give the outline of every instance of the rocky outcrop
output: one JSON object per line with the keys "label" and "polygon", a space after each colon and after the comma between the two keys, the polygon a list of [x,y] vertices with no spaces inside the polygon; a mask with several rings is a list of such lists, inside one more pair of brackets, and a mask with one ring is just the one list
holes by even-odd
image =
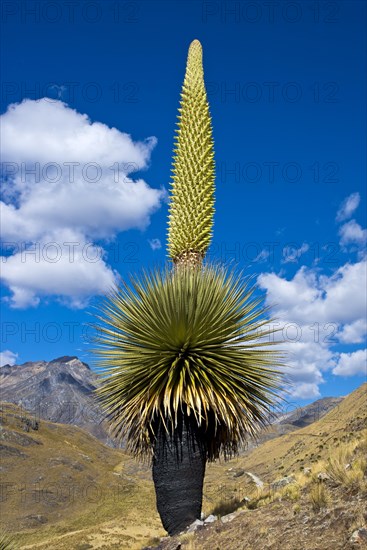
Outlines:
{"label": "rocky outcrop", "polygon": [[362,527],[353,532],[353,533],[350,539],[350,542],[355,545],[367,545],[367,529],[366,527]]}
{"label": "rocky outcrop", "polygon": [[295,483],[295,477],[292,475],[288,476],[286,476],[280,479],[275,481],[270,484],[270,488],[273,490],[277,490],[282,488],[289,484],[294,483]]}
{"label": "rocky outcrop", "polygon": [[257,487],[261,489],[264,487],[264,483],[259,477],[254,474],[250,472],[245,472],[246,475],[250,477],[253,482],[254,482]]}
{"label": "rocky outcrop", "polygon": [[97,385],[97,376],[86,363],[82,362],[75,356],[63,356],[48,362],[46,361],[27,362],[23,364],[14,366],[6,365],[0,369],[0,401],[14,403],[21,407],[31,423],[43,420],[65,424],[75,425],[84,429],[104,443],[114,447],[118,444],[109,436],[107,423],[105,422],[103,413],[94,396],[94,391]]}
{"label": "rocky outcrop", "polygon": [[[274,423],[275,424],[286,425],[295,429],[307,426],[319,420],[331,410],[337,406],[343,401],[344,397],[325,397],[302,407],[295,407],[291,410],[278,417]],[[289,408],[293,407],[290,403]]]}

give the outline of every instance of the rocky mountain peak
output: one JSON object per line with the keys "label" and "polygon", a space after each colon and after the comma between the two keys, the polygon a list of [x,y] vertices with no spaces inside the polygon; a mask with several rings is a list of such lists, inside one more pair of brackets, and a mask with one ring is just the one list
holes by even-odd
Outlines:
{"label": "rocky mountain peak", "polygon": [[57,365],[60,365],[64,367],[67,366],[78,366],[83,368],[83,367],[91,371],[91,370],[88,364],[82,361],[76,356],[62,356],[52,360],[48,363],[49,367]]}
{"label": "rocky mountain peak", "polygon": [[76,425],[84,429],[105,443],[115,446],[108,434],[108,426],[104,419],[104,414],[95,398],[94,391],[97,387],[98,375],[76,356],[62,356],[48,362],[44,361],[27,362],[21,365],[5,366],[0,369],[0,401],[10,402],[20,406],[29,412],[32,416],[54,422]]}

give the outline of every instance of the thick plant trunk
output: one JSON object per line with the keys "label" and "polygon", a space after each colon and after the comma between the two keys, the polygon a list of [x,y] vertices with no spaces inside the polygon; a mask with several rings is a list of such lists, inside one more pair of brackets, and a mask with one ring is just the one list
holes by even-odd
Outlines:
{"label": "thick plant trunk", "polygon": [[170,536],[180,533],[196,519],[200,519],[202,503],[202,497],[206,460],[206,453],[198,433],[189,429],[189,424],[186,418],[177,429],[173,437],[168,437],[162,426],[158,431],[154,447],[153,470],[153,479],[155,486],[157,508],[161,518],[163,526]]}

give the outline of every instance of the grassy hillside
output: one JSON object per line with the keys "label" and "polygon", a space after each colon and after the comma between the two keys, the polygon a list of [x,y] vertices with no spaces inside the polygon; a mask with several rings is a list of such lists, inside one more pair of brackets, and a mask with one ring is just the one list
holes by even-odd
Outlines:
{"label": "grassy hillside", "polygon": [[[265,481],[272,481],[277,478],[296,472],[300,472],[305,467],[310,467],[317,462],[325,459],[344,442],[354,439],[363,428],[367,428],[367,384],[363,384],[321,419],[306,427],[265,442],[256,448],[227,463],[219,462],[209,465],[207,469],[205,491],[207,496],[223,492],[221,488],[225,487],[226,493],[231,492],[232,488],[244,494],[251,482],[242,476],[233,478],[239,470],[251,471]],[[231,468],[235,469],[233,473],[228,471]]]}
{"label": "grassy hillside", "polygon": [[0,440],[1,470],[1,526],[16,534],[22,548],[88,548],[89,540],[109,543],[108,548],[141,548],[143,539],[154,534],[164,534],[155,506],[155,499],[149,469],[139,465],[122,451],[106,447],[96,439],[77,427],[41,421],[38,431],[31,428],[22,417],[24,413],[16,405],[2,404]]}
{"label": "grassy hillside", "polygon": [[[297,531],[306,529],[305,541],[323,528],[344,529],[339,538],[345,542],[346,532],[364,521],[362,502],[367,496],[363,491],[363,463],[355,458],[367,453],[367,384],[364,384],[325,416],[311,425],[268,441],[233,460],[208,465],[204,491],[204,512],[222,515],[234,510],[242,512],[231,523],[224,525],[217,523],[194,536],[181,539],[183,549],[194,550],[224,548],[231,550],[260,548],[319,548],[319,546],[297,546]],[[109,448],[76,427],[41,421],[40,430],[34,430],[21,419],[21,411],[15,405],[3,404],[0,439],[2,486],[2,504],[1,523],[17,535],[21,548],[84,550],[102,548],[106,549],[135,550],[165,535],[155,507],[154,491],[149,468],[138,463],[121,450]],[[329,457],[334,457],[344,476],[345,460],[355,464],[344,483],[326,488],[328,501],[326,518],[313,510],[312,491],[317,490],[317,473],[327,471]],[[271,489],[271,483],[287,475],[294,475],[297,482],[279,491]],[[246,472],[254,474],[264,482],[264,489],[257,488]],[[322,549],[335,548],[321,537]],[[304,468],[311,468],[313,472],[306,477]],[[244,497],[251,500],[244,506]],[[256,537],[265,543],[256,544]],[[290,542],[285,546],[284,535]]]}
{"label": "grassy hillside", "polygon": [[349,550],[367,548],[367,510],[365,505],[367,498],[367,430],[361,430],[355,440],[340,444],[338,450],[330,460],[319,461],[312,466],[312,473],[307,476],[301,473],[294,475],[294,481],[286,486],[271,489],[270,485],[265,485],[263,489],[249,490],[250,501],[244,505],[228,497],[221,500],[211,511],[219,516],[216,522],[202,528],[195,533],[179,536],[175,541],[163,539],[158,547],[154,545],[148,550],[169,550],[181,543],[180,550],[252,550],[256,549],[281,550]]}
{"label": "grassy hillside", "polygon": [[[234,513],[233,521],[223,524],[220,520],[192,534],[179,537],[183,550],[252,550],[256,548],[278,550],[328,550],[357,548],[367,548],[367,540],[352,544],[350,539],[355,529],[367,526],[367,510],[365,504],[367,497],[367,384],[364,384],[320,420],[309,426],[264,443],[247,454],[229,462],[209,465],[206,476],[204,509],[205,515],[212,513],[221,516]],[[294,482],[278,488],[272,484],[285,476],[293,476]],[[260,490],[245,472],[254,474],[265,483]],[[168,550],[169,544],[163,541],[158,549]],[[320,473],[322,478],[327,477],[323,483],[319,478]]]}

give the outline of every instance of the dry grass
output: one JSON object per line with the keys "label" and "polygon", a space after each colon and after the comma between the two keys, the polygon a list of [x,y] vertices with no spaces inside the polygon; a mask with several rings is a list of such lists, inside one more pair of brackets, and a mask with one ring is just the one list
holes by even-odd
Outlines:
{"label": "dry grass", "polygon": [[[86,543],[93,549],[124,550],[138,550],[152,541],[151,545],[158,544],[160,537],[165,535],[155,508],[154,490],[149,469],[143,467],[124,453],[107,448],[77,428],[43,422],[40,431],[29,434],[41,444],[26,447],[2,441],[26,453],[28,458],[5,457],[3,464],[6,468],[4,480],[32,486],[38,477],[43,476],[42,484],[61,483],[65,476],[69,476],[76,487],[84,487],[90,481],[106,490],[102,502],[84,498],[44,508],[41,502],[34,502],[30,511],[28,499],[22,510],[17,499],[10,495],[0,521],[11,530],[18,533],[24,548],[43,550],[70,550]],[[345,427],[356,418],[366,418],[366,384],[342,403],[338,408],[310,426],[262,444],[248,453],[228,462],[221,461],[208,465],[204,493],[204,511],[206,515],[213,512],[216,506],[227,506],[222,515],[241,508],[245,496],[251,499],[247,507],[255,510],[241,516],[248,524],[240,534],[236,531],[236,522],[230,523],[226,529],[233,529],[233,542],[217,534],[218,522],[204,531],[213,531],[213,537],[204,549],[239,550],[239,540],[252,541],[254,549],[257,522],[265,518],[272,531],[261,539],[260,547],[283,548],[279,541],[283,531],[293,520],[301,524],[304,514],[309,514],[312,491],[316,508],[321,508],[331,495],[345,495],[349,490],[352,499],[367,498],[366,478],[367,430],[358,430],[351,434]],[[342,478],[350,481],[335,484],[336,489],[316,482],[318,473],[327,471],[330,457],[336,460],[335,469],[340,472],[340,462],[344,462],[346,456],[351,467],[342,472]],[[234,478],[230,467],[254,473],[265,482],[264,490],[258,490],[246,475]],[[49,523],[32,527],[22,525],[22,518],[30,513],[46,515]],[[296,482],[276,491],[270,491],[269,484],[286,475],[295,475]],[[62,456],[74,464],[82,464],[85,468],[82,472],[69,465],[49,465],[49,459]],[[351,522],[357,528],[367,521],[355,504]],[[202,549],[196,536],[185,542],[184,550],[190,550],[187,544],[194,544],[195,550]],[[15,410],[8,406],[3,414],[13,422]],[[307,476],[301,468],[312,467],[312,474]],[[301,548],[290,541],[286,549]],[[119,489],[123,485],[117,499],[113,497],[115,488]],[[314,514],[315,521],[322,518],[322,514]],[[271,544],[272,532],[277,542]],[[89,455],[91,460],[84,459],[82,455]]]}
{"label": "dry grass", "polygon": [[365,526],[367,522],[367,512],[366,507],[364,502],[360,502],[356,505],[355,510],[355,515],[353,523],[351,525],[351,531],[354,531]]}
{"label": "dry grass", "polygon": [[[364,385],[338,407],[338,411],[332,411],[315,424],[265,443],[254,449],[248,454],[230,462],[210,465],[207,472],[206,487],[206,506],[211,502],[208,512],[213,509],[213,503],[218,505],[215,498],[216,488],[225,504],[237,497],[242,503],[245,496],[250,498],[246,513],[240,513],[232,522],[223,524],[219,522],[196,533],[193,539],[194,550],[231,550],[261,548],[291,550],[312,548],[316,550],[346,550],[352,548],[348,541],[353,531],[367,524],[365,505],[367,494],[367,465],[366,456],[367,452],[366,405],[366,385]],[[294,475],[295,482],[271,491],[271,484],[283,477]],[[245,472],[256,474],[265,483],[263,489],[256,488]],[[354,432],[347,427],[358,417],[358,427]],[[317,476],[321,473],[327,473],[331,479],[320,481]],[[245,471],[242,476],[234,476],[241,469]],[[311,468],[311,472],[305,475],[304,468]],[[171,548],[168,543],[162,546],[165,550]],[[188,550],[185,544],[181,548]]]}
{"label": "dry grass", "polygon": [[334,482],[342,485],[347,483],[348,475],[348,471],[346,467],[349,462],[350,458],[349,454],[344,447],[343,449],[338,450],[334,456],[329,457],[326,467],[326,471],[331,478]]}
{"label": "dry grass", "polygon": [[364,447],[364,443],[360,445],[355,442],[342,446],[334,456],[329,457],[326,467],[326,471],[334,482],[344,487],[349,490],[356,491],[361,491],[366,487],[367,459],[362,454]]}
{"label": "dry grass", "polygon": [[10,485],[0,516],[0,525],[16,535],[22,548],[36,548],[40,550],[51,548],[59,550],[74,548],[83,543],[87,543],[94,547],[137,549],[142,547],[142,539],[165,534],[155,507],[154,490],[149,470],[143,468],[124,452],[106,447],[93,437],[76,427],[42,421],[39,431],[24,434],[19,417],[19,409],[14,405],[2,404],[1,442],[5,451],[1,461],[4,482]]}
{"label": "dry grass", "polygon": [[327,508],[331,500],[330,495],[328,490],[323,482],[311,483],[309,496],[313,511],[317,513],[323,509]]}
{"label": "dry grass", "polygon": [[361,436],[357,436],[357,440],[358,442],[355,448],[356,453],[357,452],[360,452],[363,456],[367,456],[367,431],[366,433],[362,433],[362,435]]}
{"label": "dry grass", "polygon": [[299,474],[300,478],[304,476],[301,486],[310,482],[303,473],[304,468],[311,467],[313,473],[325,471],[327,460],[334,450],[348,444],[348,441],[356,442],[356,436],[361,436],[360,445],[367,447],[366,439],[362,434],[362,430],[351,433],[345,428],[359,416],[362,425],[367,429],[367,402],[366,397],[367,385],[364,384],[342,402],[336,410],[332,410],[318,421],[306,427],[268,441],[249,452],[227,462],[220,461],[208,465],[206,473],[205,486],[205,495],[211,497],[211,506],[218,491],[225,487],[228,494],[237,488],[237,492],[241,492],[241,499],[245,496],[250,496],[251,483],[243,476],[234,480],[228,472],[230,468],[237,469],[242,469],[256,474],[264,481],[269,483],[280,477],[291,474]]}
{"label": "dry grass", "polygon": [[221,517],[231,513],[237,510],[242,504],[240,500],[237,498],[233,497],[229,499],[222,498],[217,504],[216,504],[211,512],[211,514],[215,515],[216,516]]}
{"label": "dry grass", "polygon": [[0,531],[0,550],[18,550],[19,546],[16,542],[16,541],[15,537],[9,534],[4,531]]}
{"label": "dry grass", "polygon": [[195,533],[187,533],[185,534],[180,536],[180,541],[182,544],[183,548],[185,548],[185,550],[196,550],[195,543],[196,545],[195,537]]}
{"label": "dry grass", "polygon": [[291,484],[286,486],[280,492],[280,496],[279,498],[292,501],[297,501],[300,499],[301,495],[301,486],[295,483]]}

